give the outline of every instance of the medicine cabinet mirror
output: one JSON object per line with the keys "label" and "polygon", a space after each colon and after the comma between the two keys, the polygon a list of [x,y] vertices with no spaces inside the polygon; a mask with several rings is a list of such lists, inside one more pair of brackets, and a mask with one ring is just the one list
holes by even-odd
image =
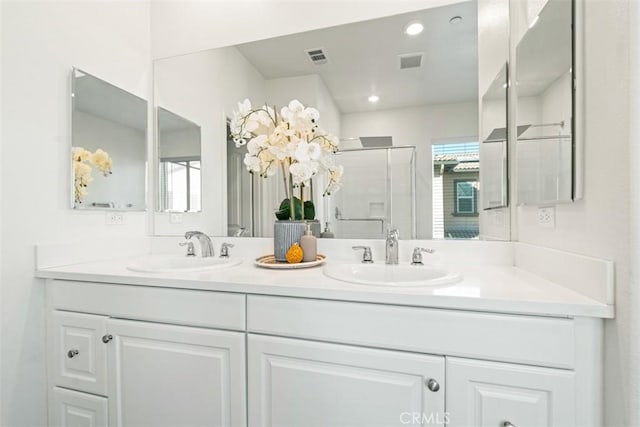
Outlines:
{"label": "medicine cabinet mirror", "polygon": [[574,135],[574,79],[573,2],[564,0],[549,0],[539,14],[533,21],[517,47],[516,54],[517,132],[517,201],[520,205],[571,202],[575,197],[576,157]]}
{"label": "medicine cabinet mirror", "polygon": [[159,212],[199,212],[201,208],[201,132],[200,126],[177,114],[158,106],[156,113],[157,115],[158,166]]}
{"label": "medicine cabinet mirror", "polygon": [[81,70],[74,68],[72,72],[72,82],[71,103],[72,107],[71,160],[71,183],[72,207],[76,209],[109,209],[138,211],[145,210],[146,205],[147,117],[147,101]]}
{"label": "medicine cabinet mirror", "polygon": [[483,199],[483,210],[502,208],[508,206],[508,103],[507,99],[508,87],[508,64],[505,63],[491,85],[482,98],[482,123],[483,177],[482,181]]}

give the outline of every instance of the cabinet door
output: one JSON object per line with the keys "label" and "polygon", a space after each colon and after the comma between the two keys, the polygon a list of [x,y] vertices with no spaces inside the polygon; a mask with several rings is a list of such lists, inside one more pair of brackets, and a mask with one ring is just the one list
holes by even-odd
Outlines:
{"label": "cabinet door", "polygon": [[245,383],[245,335],[241,333],[159,324],[111,319],[108,323],[108,332],[114,336],[108,347],[109,387],[109,418],[112,426],[160,427],[199,426],[242,426],[246,424]]}
{"label": "cabinet door", "polygon": [[54,387],[50,395],[49,416],[49,421],[48,425],[54,427],[107,427],[107,400],[106,398],[56,387]]}
{"label": "cabinet door", "polygon": [[[262,426],[293,427],[334,426],[365,426],[444,425],[444,358],[440,357],[316,342],[254,335],[249,334],[248,343],[249,409],[249,425],[253,427]],[[433,391],[428,387],[429,381]]]}
{"label": "cabinet door", "polygon": [[505,426],[528,427],[556,426],[569,427],[575,425],[574,410],[574,375],[573,371],[455,358],[447,358],[447,410],[451,427],[464,426],[489,427],[501,427]]}
{"label": "cabinet door", "polygon": [[107,389],[106,378],[106,346],[102,339],[106,332],[106,323],[108,318],[104,316],[60,311],[53,311],[48,322],[48,336],[50,352],[49,363],[50,384],[106,396]]}

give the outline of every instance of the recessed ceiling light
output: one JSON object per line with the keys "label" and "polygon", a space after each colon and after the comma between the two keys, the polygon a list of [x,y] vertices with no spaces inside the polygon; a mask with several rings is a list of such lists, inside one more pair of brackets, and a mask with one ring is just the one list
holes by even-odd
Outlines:
{"label": "recessed ceiling light", "polygon": [[379,96],[375,95],[372,95],[368,97],[368,101],[371,103],[377,103],[379,100]]}
{"label": "recessed ceiling light", "polygon": [[450,24],[455,25],[456,25],[462,22],[463,18],[460,16],[453,16],[449,21]]}
{"label": "recessed ceiling light", "polygon": [[404,32],[408,35],[412,36],[420,34],[423,30],[424,29],[423,25],[419,22],[409,22],[405,27]]}

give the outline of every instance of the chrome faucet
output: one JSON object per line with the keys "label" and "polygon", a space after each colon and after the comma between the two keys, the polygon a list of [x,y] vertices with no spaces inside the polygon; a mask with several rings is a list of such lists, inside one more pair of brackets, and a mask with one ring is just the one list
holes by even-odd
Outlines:
{"label": "chrome faucet", "polygon": [[220,253],[219,257],[222,258],[228,258],[230,257],[229,252],[229,248],[233,248],[234,246],[235,245],[229,243],[223,242],[220,249]]}
{"label": "chrome faucet", "polygon": [[387,234],[385,246],[385,264],[397,265],[399,261],[398,258],[398,245],[399,231],[395,228],[389,227]]}
{"label": "chrome faucet", "polygon": [[198,231],[189,231],[185,233],[185,239],[189,240],[193,237],[197,238],[200,244],[201,248],[201,257],[213,257],[214,254],[212,241],[205,233]]}
{"label": "chrome faucet", "polygon": [[416,266],[422,266],[424,265],[422,257],[423,252],[427,253],[432,254],[436,251],[435,250],[426,248],[416,247],[415,247],[413,251],[411,265]]}

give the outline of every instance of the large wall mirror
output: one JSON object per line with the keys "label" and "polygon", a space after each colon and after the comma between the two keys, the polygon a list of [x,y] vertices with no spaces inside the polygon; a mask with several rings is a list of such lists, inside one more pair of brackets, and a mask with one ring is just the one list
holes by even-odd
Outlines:
{"label": "large wall mirror", "polygon": [[[344,167],[343,190],[328,198],[322,198],[323,182],[314,182],[315,218],[332,228],[337,237],[381,237],[386,227],[392,224],[400,229],[401,238],[481,238],[479,217],[482,207],[479,188],[479,163],[478,104],[477,7],[475,0],[393,16],[162,59],[154,61],[155,105],[198,125],[201,138],[201,212],[185,214],[181,224],[173,224],[167,212],[156,212],[155,234],[181,234],[188,228],[196,227],[214,235],[271,236],[273,231],[274,214],[283,198],[281,181],[277,176],[266,179],[249,176],[242,162],[246,147],[236,148],[228,136],[227,124],[240,102],[248,98],[253,106],[268,105],[281,108],[294,99],[319,110],[320,126],[340,138],[340,153],[336,158]],[[412,23],[421,23],[422,31],[412,35]],[[158,154],[162,149],[162,136],[157,134]]]}
{"label": "large wall mirror", "polygon": [[576,173],[573,122],[574,103],[573,24],[573,2],[565,0],[549,0],[533,21],[517,47],[516,63],[517,123],[517,204],[552,204],[572,201],[575,197],[575,179]]}
{"label": "large wall mirror", "polygon": [[146,205],[147,117],[147,104],[145,100],[74,67],[72,71],[72,139],[71,183],[72,205],[75,209],[93,209],[144,210]]}

